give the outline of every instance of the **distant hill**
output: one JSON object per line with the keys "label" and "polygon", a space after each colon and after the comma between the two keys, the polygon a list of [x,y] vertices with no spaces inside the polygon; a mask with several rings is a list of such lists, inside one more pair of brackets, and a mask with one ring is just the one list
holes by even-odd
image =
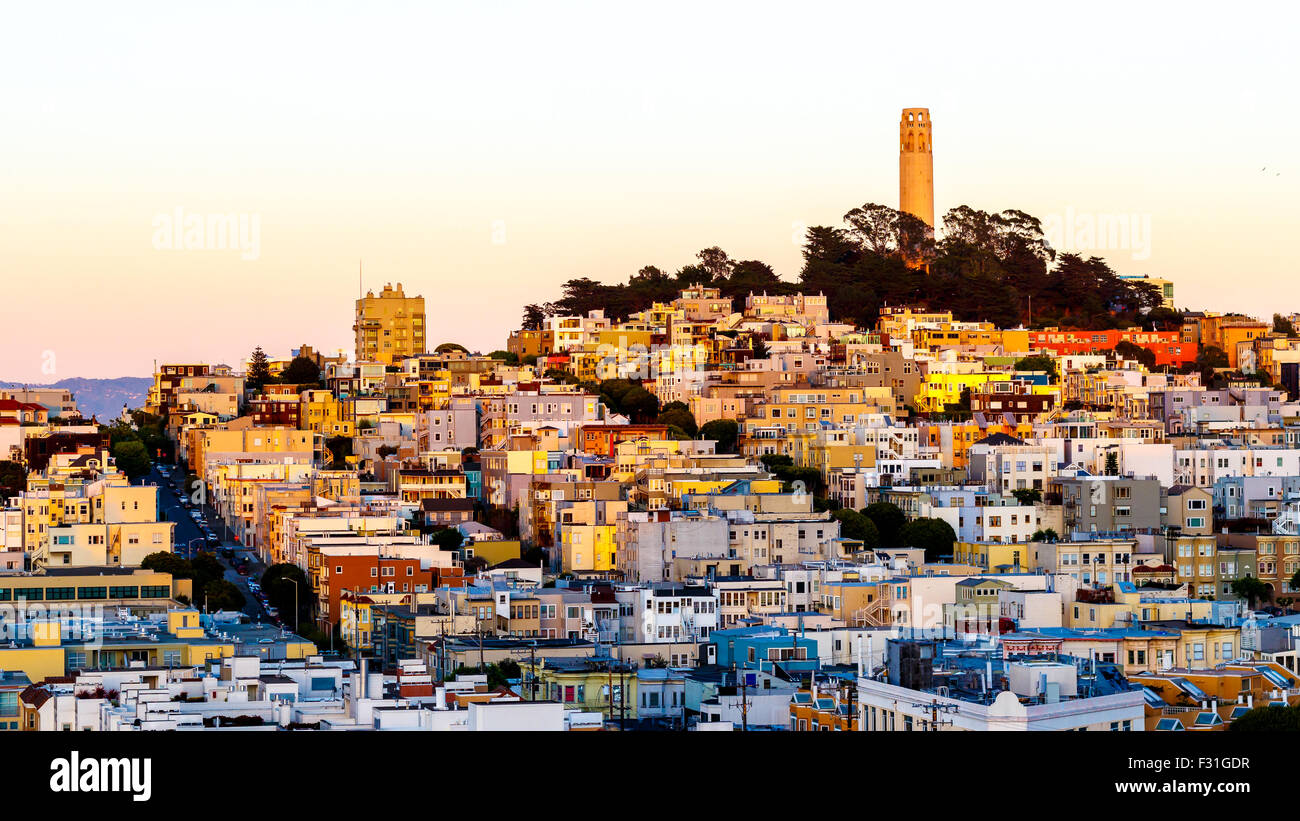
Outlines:
{"label": "distant hill", "polygon": [[84,417],[96,416],[100,422],[110,422],[119,416],[124,404],[131,409],[143,407],[153,379],[146,377],[123,377],[107,379],[98,379],[74,377],[60,380],[51,384],[44,385],[16,382],[0,382],[0,388],[61,388],[71,391]]}

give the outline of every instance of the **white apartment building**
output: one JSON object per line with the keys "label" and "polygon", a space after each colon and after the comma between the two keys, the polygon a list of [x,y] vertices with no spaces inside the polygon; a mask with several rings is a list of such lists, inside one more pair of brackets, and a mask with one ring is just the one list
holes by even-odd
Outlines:
{"label": "white apartment building", "polygon": [[631,609],[630,625],[634,628],[633,641],[640,643],[704,642],[718,626],[718,596],[706,586],[674,584],[652,586],[620,589],[616,593],[616,598]]}

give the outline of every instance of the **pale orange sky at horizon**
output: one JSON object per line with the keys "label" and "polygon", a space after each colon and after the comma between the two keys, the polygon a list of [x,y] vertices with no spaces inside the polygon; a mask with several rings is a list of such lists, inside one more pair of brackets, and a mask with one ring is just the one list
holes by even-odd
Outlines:
{"label": "pale orange sky at horizon", "polygon": [[[430,345],[452,340],[484,352],[503,347],[525,304],[556,299],[563,281],[580,276],[617,283],[648,263],[673,272],[712,244],[738,259],[762,259],[793,281],[801,269],[799,226],[832,224],[864,201],[897,206],[897,123],[902,107],[929,107],[934,121],[936,213],[964,204],[987,210],[1015,208],[1042,218],[1117,216],[1149,221],[1149,240],[1116,249],[1089,247],[1120,272],[1171,278],[1179,307],[1264,314],[1300,310],[1300,285],[1291,275],[1300,259],[1287,231],[1296,219],[1300,174],[1292,158],[1300,127],[1290,35],[1298,12],[1240,10],[1232,20],[1203,21],[1104,2],[1077,14],[1024,3],[991,26],[980,10],[958,4],[928,7],[919,32],[905,8],[872,9],[859,4],[659,6],[653,16],[595,4],[496,4],[485,10],[405,4],[263,6],[235,2],[216,15],[162,4],[135,7],[129,20],[110,7],[14,9],[0,42],[0,264],[5,284],[0,380],[46,383],[69,377],[148,376],[155,360],[239,363],[257,344],[276,357],[305,342],[325,351],[349,350],[359,258],[367,290],[398,282],[426,299]],[[183,217],[233,214],[256,226],[256,246],[185,248],[185,233],[167,231],[179,208]]]}

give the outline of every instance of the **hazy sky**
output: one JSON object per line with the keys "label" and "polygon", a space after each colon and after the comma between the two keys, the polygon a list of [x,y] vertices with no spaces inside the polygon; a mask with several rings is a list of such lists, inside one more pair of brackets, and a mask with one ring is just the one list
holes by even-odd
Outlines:
{"label": "hazy sky", "polygon": [[[23,4],[7,6],[0,24],[0,271],[6,290],[0,322],[0,378],[46,382],[69,376],[148,375],[154,361],[237,361],[259,343],[273,356],[305,342],[326,350],[349,348],[360,258],[368,289],[392,281],[426,297],[431,343],[453,340],[484,351],[501,348],[526,303],[555,298],[561,282],[576,275],[617,282],[647,263],[675,271],[703,247],[718,244],[736,258],[765,260],[787,279],[799,274],[801,225],[839,223],[844,211],[868,201],[897,206],[897,123],[903,106],[929,106],[934,122],[936,213],[961,204],[989,210],[1018,208],[1043,218],[1121,216],[1138,230],[1120,250],[1093,244],[1118,270],[1174,279],[1178,306],[1265,313],[1300,309],[1295,230],[1300,189],[1294,5],[1235,3],[1229,11],[1139,4],[807,3],[524,4],[492,3]],[[247,240],[190,231],[184,221],[227,214],[243,217]]]}

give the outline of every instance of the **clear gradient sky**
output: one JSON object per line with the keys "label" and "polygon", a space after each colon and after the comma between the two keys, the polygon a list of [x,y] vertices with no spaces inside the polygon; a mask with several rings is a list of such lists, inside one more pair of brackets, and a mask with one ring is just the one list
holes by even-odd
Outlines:
{"label": "clear gradient sky", "polygon": [[[766,260],[786,279],[798,277],[800,225],[838,224],[844,211],[868,201],[897,206],[897,122],[903,106],[930,107],[934,123],[936,207],[1018,208],[1040,217],[1100,214],[1150,217],[1150,253],[1104,252],[1119,271],[1174,279],[1178,306],[1263,314],[1300,309],[1296,232],[1300,184],[1295,6],[1241,3],[1211,11],[1163,4],[781,3],[514,3],[23,4],[6,7],[0,28],[0,378],[44,382],[72,376],[149,375],[154,361],[238,362],[258,343],[276,357],[304,342],[324,350],[349,349],[360,258],[368,289],[392,281],[426,297],[431,344],[452,340],[483,351],[502,348],[525,303],[555,298],[561,282],[576,275],[617,282],[647,263],[672,271],[715,243],[737,258]],[[184,215],[243,214],[259,226],[255,260],[233,248],[159,249],[158,227],[179,208]]]}

